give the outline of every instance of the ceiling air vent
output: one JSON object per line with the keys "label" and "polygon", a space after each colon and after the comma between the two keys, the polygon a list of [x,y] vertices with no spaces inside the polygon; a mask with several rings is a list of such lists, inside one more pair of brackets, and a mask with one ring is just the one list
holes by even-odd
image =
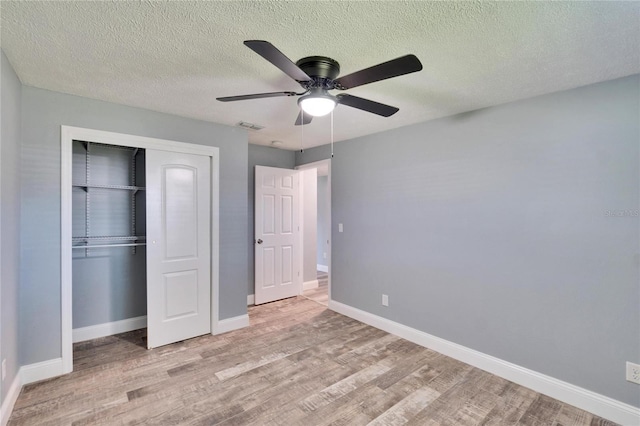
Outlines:
{"label": "ceiling air vent", "polygon": [[257,131],[262,129],[265,127],[263,126],[257,125],[252,123],[241,121],[237,124],[237,126],[242,127],[246,129]]}

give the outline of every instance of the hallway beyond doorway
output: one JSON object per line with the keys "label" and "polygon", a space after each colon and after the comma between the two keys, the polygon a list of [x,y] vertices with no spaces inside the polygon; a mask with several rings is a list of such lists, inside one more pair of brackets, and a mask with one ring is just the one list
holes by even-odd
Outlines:
{"label": "hallway beyond doorway", "polygon": [[303,296],[307,298],[325,306],[329,305],[328,304],[328,276],[327,272],[317,271],[318,287],[309,289],[303,292]]}

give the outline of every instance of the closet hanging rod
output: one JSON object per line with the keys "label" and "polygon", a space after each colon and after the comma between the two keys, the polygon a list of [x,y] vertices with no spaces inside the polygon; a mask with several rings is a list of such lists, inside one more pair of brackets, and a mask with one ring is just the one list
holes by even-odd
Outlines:
{"label": "closet hanging rod", "polygon": [[72,246],[73,249],[88,249],[101,248],[122,247],[123,247],[145,246],[147,244],[145,243],[123,243],[121,244],[110,244],[90,245]]}

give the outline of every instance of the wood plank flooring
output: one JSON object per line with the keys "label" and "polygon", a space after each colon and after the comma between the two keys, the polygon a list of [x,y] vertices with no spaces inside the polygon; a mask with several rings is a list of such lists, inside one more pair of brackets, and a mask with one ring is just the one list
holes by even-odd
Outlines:
{"label": "wood plank flooring", "polygon": [[249,308],[251,327],[218,336],[204,336],[149,351],[145,349],[145,330],[74,344],[74,372],[65,376],[29,385],[22,390],[9,421],[9,425],[121,425],[125,424],[190,425],[454,425],[614,425],[605,420],[359,322],[328,310],[323,306],[302,296]]}
{"label": "wood plank flooring", "polygon": [[328,306],[328,274],[325,272],[317,271],[317,279],[319,284],[317,288],[310,289],[303,291],[303,296],[307,298],[315,301],[325,306]]}

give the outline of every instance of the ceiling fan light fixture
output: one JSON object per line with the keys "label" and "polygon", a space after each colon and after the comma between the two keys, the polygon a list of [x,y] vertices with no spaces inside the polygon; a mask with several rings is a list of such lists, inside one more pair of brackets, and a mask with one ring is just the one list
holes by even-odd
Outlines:
{"label": "ceiling fan light fixture", "polygon": [[338,78],[340,71],[340,66],[338,62],[326,56],[311,56],[303,58],[294,63],[271,43],[263,40],[247,40],[243,43],[249,48],[286,74],[303,88],[305,92],[299,93],[290,91],[262,93],[234,96],[217,97],[218,101],[225,102],[280,97],[303,96],[298,99],[298,104],[301,109],[295,122],[295,126],[310,124],[313,118],[326,115],[332,112],[336,105],[340,104],[385,117],[389,117],[398,112],[399,108],[347,94],[332,96],[327,92],[331,90],[346,90],[372,83],[420,71],[424,68],[421,63],[415,55],[410,54],[360,70]]}
{"label": "ceiling fan light fixture", "polygon": [[323,116],[329,114],[335,107],[337,102],[332,95],[313,93],[299,98],[298,103],[304,112],[310,115],[317,117]]}

